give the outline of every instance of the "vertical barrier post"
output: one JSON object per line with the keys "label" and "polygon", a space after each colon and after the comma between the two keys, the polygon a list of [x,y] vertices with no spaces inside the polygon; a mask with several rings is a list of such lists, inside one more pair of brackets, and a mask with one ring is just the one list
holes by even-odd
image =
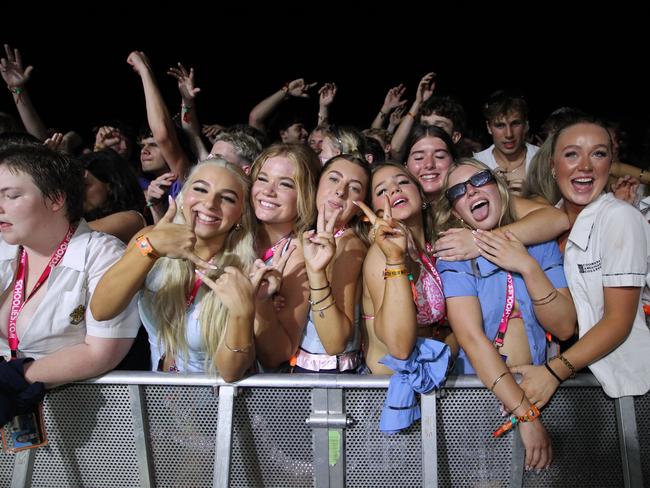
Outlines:
{"label": "vertical barrier post", "polygon": [[437,391],[433,391],[429,393],[421,395],[421,431],[422,453],[422,471],[423,481],[422,486],[428,488],[437,488],[438,484],[437,443],[437,434],[436,399]]}
{"label": "vertical barrier post", "polygon": [[643,488],[643,476],[641,468],[641,463],[639,442],[634,403],[634,398],[630,396],[614,399],[617,425],[617,429],[621,454],[622,467],[625,488]]}
{"label": "vertical barrier post", "polygon": [[523,480],[525,457],[525,450],[518,426],[512,433],[512,454],[510,476],[510,482],[509,484],[510,488],[521,488],[523,485]]}
{"label": "vertical barrier post", "polygon": [[234,406],[235,386],[220,386],[219,391],[218,420],[215,444],[215,455],[213,481],[214,488],[229,488],[230,467],[232,451],[232,429]]}
{"label": "vertical barrier post", "polygon": [[[329,448],[328,447],[328,428],[325,426],[314,426],[312,433],[313,449],[313,473],[316,488],[326,488],[330,487],[330,475],[328,463]],[[328,389],[314,388],[312,392],[312,413],[326,420],[328,413]]]}
{"label": "vertical barrier post", "polygon": [[[345,488],[345,434],[343,428],[333,426],[327,429],[328,463],[329,468],[330,486]],[[343,407],[343,389],[328,389],[328,414],[340,415],[344,416]]]}
{"label": "vertical barrier post", "polygon": [[143,400],[141,387],[138,385],[129,385],[128,387],[134,432],[134,437],[139,470],[140,486],[144,488],[148,488],[152,487],[151,453],[150,446],[148,441],[149,435],[145,418],[145,409]]}
{"label": "vertical barrier post", "polygon": [[34,448],[15,453],[14,467],[12,477],[11,488],[31,488],[31,479],[34,463],[36,451]]}

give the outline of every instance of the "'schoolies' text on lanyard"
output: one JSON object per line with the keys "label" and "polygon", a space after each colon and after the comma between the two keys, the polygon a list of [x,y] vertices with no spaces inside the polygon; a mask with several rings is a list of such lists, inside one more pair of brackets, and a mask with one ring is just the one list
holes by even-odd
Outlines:
{"label": "'schoolies' text on lanyard", "polygon": [[503,346],[504,338],[508,327],[508,323],[514,307],[515,296],[512,275],[508,272],[507,275],[506,300],[503,313],[497,333],[493,342],[494,346],[498,349]]}
{"label": "'schoolies' text on lanyard", "polygon": [[18,317],[24,306],[48,278],[52,269],[60,263],[66,253],[70,240],[76,230],[71,226],[68,230],[65,236],[51,257],[49,262],[34,286],[31,292],[25,298],[25,292],[24,288],[26,271],[28,262],[27,253],[23,247],[20,248],[20,257],[16,274],[16,279],[13,290],[9,317],[8,322],[8,341],[11,352],[12,359],[17,358],[17,351],[19,342],[16,331],[16,326]]}

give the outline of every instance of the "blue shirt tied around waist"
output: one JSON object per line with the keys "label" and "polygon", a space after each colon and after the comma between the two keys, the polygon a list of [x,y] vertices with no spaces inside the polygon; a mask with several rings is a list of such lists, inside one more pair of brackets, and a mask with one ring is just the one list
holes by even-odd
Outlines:
{"label": "blue shirt tied around waist", "polygon": [[416,400],[415,393],[427,393],[441,384],[445,379],[451,353],[448,346],[441,342],[431,339],[418,338],[411,354],[407,360],[400,360],[390,355],[384,356],[379,362],[390,368],[395,372],[390,379],[386,400],[380,418],[380,430],[387,434],[394,434],[408,427],[415,421],[421,418],[420,407]]}
{"label": "blue shirt tied around waist", "polygon": [[[439,260],[437,266],[443,282],[444,293],[446,298],[460,296],[475,296],[479,299],[483,320],[483,329],[488,339],[493,340],[496,335],[504,309],[506,298],[506,282],[507,272],[481,256],[473,260],[451,262]],[[538,365],[544,363],[546,358],[545,332],[535,315],[533,306],[524,281],[520,274],[512,273],[516,301],[519,305],[526,330],[533,364]],[[537,261],[549,280],[555,288],[567,288],[563,265],[563,259],[556,241],[549,241],[544,243],[528,246],[528,253]],[[476,374],[466,355],[465,351],[461,349],[457,358],[454,373],[459,374]]]}

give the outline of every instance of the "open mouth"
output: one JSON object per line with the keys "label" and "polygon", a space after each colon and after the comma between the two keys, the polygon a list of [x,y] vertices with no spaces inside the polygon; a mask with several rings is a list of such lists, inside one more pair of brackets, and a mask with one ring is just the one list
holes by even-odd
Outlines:
{"label": "open mouth", "polygon": [[487,199],[482,199],[473,203],[470,208],[473,217],[476,221],[480,221],[484,220],[488,217],[489,213],[489,203]]}
{"label": "open mouth", "polygon": [[593,187],[594,181],[593,177],[582,177],[576,178],[571,180],[572,186],[577,193],[588,193],[592,191]]}

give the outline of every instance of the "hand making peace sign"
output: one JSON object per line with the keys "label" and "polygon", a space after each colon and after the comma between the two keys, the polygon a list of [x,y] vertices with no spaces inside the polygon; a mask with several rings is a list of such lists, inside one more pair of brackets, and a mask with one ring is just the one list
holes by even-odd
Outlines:
{"label": "hand making peace sign", "polygon": [[407,242],[406,231],[400,222],[392,218],[390,201],[387,195],[385,195],[385,203],[382,217],[378,217],[366,204],[360,201],[354,203],[361,208],[373,226],[370,232],[370,236],[377,244],[385,256],[388,263],[403,262],[407,246]]}
{"label": "hand making peace sign", "polygon": [[303,233],[303,252],[305,259],[305,264],[308,272],[315,273],[324,270],[331,262],[336,252],[336,242],[333,234],[336,221],[341,212],[341,209],[336,210],[330,217],[329,221],[325,221],[325,206],[323,205],[317,219],[317,229],[307,231]]}

